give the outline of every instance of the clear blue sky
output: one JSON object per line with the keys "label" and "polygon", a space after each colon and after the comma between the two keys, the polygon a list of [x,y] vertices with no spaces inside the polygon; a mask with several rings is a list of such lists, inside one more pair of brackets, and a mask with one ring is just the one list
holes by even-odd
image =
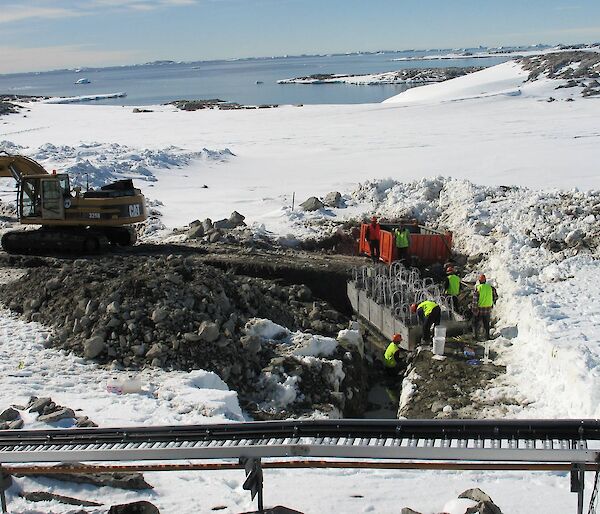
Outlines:
{"label": "clear blue sky", "polygon": [[593,42],[600,41],[600,0],[432,0],[428,1],[414,0],[0,0],[0,73],[46,70],[67,67],[131,64],[163,59],[195,60],[308,53],[322,53],[385,49],[450,48],[484,45],[491,46],[516,44]]}

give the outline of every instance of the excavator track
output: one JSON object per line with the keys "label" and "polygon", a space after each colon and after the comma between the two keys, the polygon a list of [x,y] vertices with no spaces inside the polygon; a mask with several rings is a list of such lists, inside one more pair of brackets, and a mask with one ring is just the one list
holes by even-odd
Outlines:
{"label": "excavator track", "polygon": [[3,235],[0,242],[4,250],[10,254],[31,254],[35,255],[46,254],[99,254],[109,249],[110,241],[106,234],[101,231],[91,229],[71,228],[50,229],[45,228],[34,230],[10,231]]}

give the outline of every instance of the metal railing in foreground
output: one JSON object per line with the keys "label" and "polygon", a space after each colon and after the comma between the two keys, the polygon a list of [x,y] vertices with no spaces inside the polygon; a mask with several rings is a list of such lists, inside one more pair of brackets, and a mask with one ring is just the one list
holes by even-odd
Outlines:
{"label": "metal railing in foreground", "polygon": [[[49,466],[39,467],[40,463],[122,462],[157,461],[161,464],[114,465],[85,467],[86,471],[133,469],[147,470],[218,469],[245,469],[247,476],[245,487],[259,496],[259,510],[262,509],[262,469],[268,467],[345,467],[399,469],[480,469],[546,471],[571,471],[571,490],[578,493],[578,513],[583,513],[584,471],[597,470],[600,451],[600,442],[591,449],[588,442],[600,440],[600,420],[309,420],[303,421],[282,421],[183,426],[0,431],[0,459],[4,474],[52,472]],[[172,460],[236,459],[234,463],[165,464]],[[80,464],[68,467],[60,466],[58,472],[81,472]],[[262,461],[266,459],[299,457],[304,460]],[[324,459],[369,459],[365,461],[338,460],[334,461],[313,460]],[[37,464],[25,467],[21,464]]]}

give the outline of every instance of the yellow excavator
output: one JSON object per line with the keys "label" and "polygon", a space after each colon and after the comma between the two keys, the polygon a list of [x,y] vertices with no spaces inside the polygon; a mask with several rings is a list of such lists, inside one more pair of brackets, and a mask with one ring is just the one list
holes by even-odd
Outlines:
{"label": "yellow excavator", "polygon": [[127,246],[136,243],[136,232],[130,225],[144,221],[147,217],[145,199],[140,190],[134,187],[131,179],[119,180],[104,186],[99,189],[82,192],[80,187],[70,188],[69,175],[62,173],[49,173],[37,162],[27,157],[0,152],[0,177],[11,177],[17,182],[17,212],[21,225],[42,225],[38,230],[12,230],[3,234],[0,243],[6,252],[31,254],[50,253],[98,253],[113,245]]}

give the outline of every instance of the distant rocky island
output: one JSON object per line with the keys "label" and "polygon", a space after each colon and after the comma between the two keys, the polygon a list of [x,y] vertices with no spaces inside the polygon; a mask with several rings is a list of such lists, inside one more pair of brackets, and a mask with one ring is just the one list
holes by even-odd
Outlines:
{"label": "distant rocky island", "polygon": [[419,84],[436,82],[440,82],[482,70],[484,67],[453,67],[449,68],[413,68],[373,74],[352,75],[346,74],[316,74],[308,76],[278,80],[277,84],[328,84],[341,83],[357,85],[407,84]]}
{"label": "distant rocky island", "polygon": [[219,99],[208,99],[188,100],[182,99],[184,100],[177,100],[165,103],[165,105],[173,105],[179,109],[186,111],[194,111],[204,109],[233,110],[246,109],[261,109],[278,107],[279,106],[276,104],[245,105],[234,102],[229,102]]}

